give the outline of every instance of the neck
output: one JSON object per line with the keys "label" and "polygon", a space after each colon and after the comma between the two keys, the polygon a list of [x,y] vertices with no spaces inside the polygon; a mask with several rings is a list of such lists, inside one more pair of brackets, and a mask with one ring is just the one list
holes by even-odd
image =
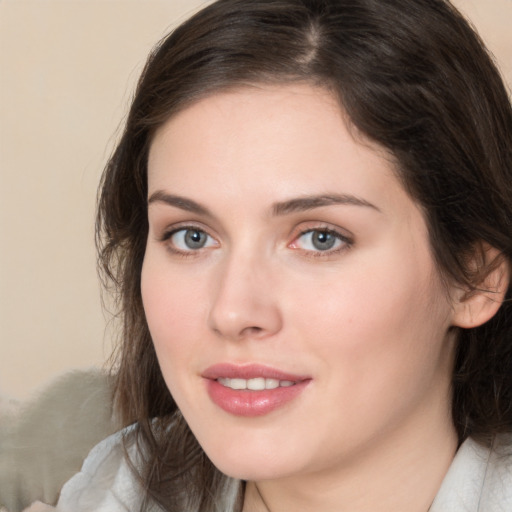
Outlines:
{"label": "neck", "polygon": [[285,512],[289,510],[335,512],[427,512],[451,463],[457,447],[457,437],[448,412],[440,411],[438,421],[425,421],[424,417],[389,433],[385,439],[380,438],[378,443],[369,443],[347,460],[335,467],[326,468],[321,471],[307,473],[271,480],[247,483],[243,512]]}

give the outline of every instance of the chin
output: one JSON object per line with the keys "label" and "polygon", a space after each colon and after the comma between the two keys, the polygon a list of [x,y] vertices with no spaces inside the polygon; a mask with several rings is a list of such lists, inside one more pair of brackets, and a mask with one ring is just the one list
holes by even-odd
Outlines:
{"label": "chin", "polygon": [[239,460],[233,461],[228,461],[222,460],[217,464],[214,460],[213,462],[219,471],[228,476],[236,479],[248,481],[259,481],[272,480],[288,476],[292,473],[291,472],[282,467],[272,467],[267,464],[261,462],[253,464]]}
{"label": "chin", "polygon": [[242,480],[253,481],[270,480],[287,476],[296,471],[298,467],[302,466],[301,462],[297,460],[296,453],[291,458],[281,450],[268,446],[263,449],[260,445],[251,447],[245,442],[243,447],[236,443],[232,443],[230,447],[222,446],[223,447],[216,446],[213,450],[206,449],[205,452],[215,466],[223,473],[230,477]]}

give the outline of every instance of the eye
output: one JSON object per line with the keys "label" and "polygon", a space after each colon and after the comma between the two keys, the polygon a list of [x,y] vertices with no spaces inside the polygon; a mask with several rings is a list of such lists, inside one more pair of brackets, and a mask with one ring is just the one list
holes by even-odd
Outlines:
{"label": "eye", "polygon": [[185,252],[197,251],[201,249],[211,247],[217,245],[217,243],[214,238],[209,235],[204,231],[200,229],[191,227],[185,227],[173,231],[164,238],[169,241],[173,247],[172,248],[178,251]]}
{"label": "eye", "polygon": [[311,229],[301,233],[294,241],[291,245],[292,248],[297,249],[301,249],[306,251],[321,252],[335,252],[351,244],[350,240],[341,234],[333,230],[327,229]]}

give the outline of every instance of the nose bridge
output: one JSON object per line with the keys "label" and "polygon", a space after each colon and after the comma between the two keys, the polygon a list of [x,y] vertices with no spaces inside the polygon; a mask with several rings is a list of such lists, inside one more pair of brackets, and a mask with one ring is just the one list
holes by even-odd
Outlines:
{"label": "nose bridge", "polygon": [[222,262],[215,280],[212,302],[209,317],[210,327],[216,334],[226,338],[235,340],[247,337],[263,337],[273,334],[280,330],[282,322],[281,315],[274,286],[273,271],[271,261],[263,254],[247,247],[231,251]]}

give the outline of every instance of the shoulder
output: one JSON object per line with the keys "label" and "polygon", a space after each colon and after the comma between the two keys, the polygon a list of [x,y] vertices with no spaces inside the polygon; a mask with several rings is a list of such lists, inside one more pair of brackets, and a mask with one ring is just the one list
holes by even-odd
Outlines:
{"label": "shoulder", "polygon": [[[144,494],[142,486],[127,461],[127,454],[131,463],[138,469],[142,464],[142,453],[136,441],[136,426],[134,425],[114,434],[104,440],[94,447],[84,462],[81,471],[68,481],[62,489],[57,506],[57,512],[140,512]],[[227,477],[223,483],[221,500],[216,509],[225,512],[233,511],[240,492],[240,481]],[[196,507],[189,504],[187,498],[183,497],[187,503],[179,510],[199,511]],[[163,512],[154,502],[150,507],[150,512]]]}
{"label": "shoulder", "polygon": [[139,510],[141,502],[142,489],[126,460],[125,449],[135,465],[139,459],[133,426],[122,430],[108,437],[93,448],[84,462],[81,471],[68,481],[62,489],[57,506],[58,510],[64,512],[88,512],[93,510],[97,512],[123,512]]}
{"label": "shoulder", "polygon": [[512,508],[512,436],[507,435],[497,437],[492,447],[485,447],[470,439],[466,440],[459,449],[431,508],[431,512],[443,512],[447,510],[458,512],[509,512]]}

